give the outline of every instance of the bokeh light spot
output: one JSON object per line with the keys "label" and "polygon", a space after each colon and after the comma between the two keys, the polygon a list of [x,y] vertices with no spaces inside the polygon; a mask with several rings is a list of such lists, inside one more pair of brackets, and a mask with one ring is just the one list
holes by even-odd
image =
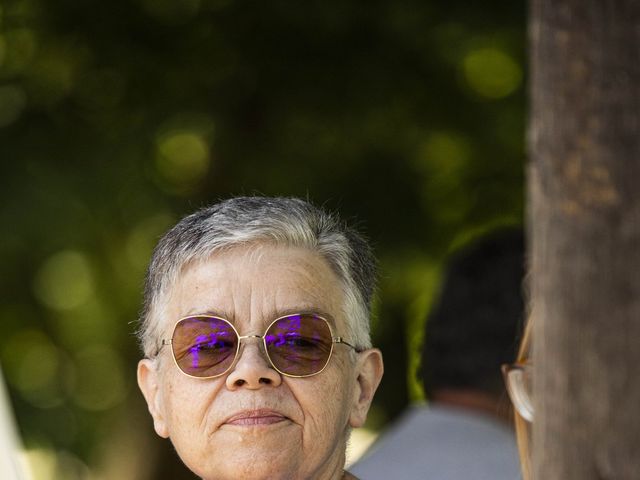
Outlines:
{"label": "bokeh light spot", "polygon": [[124,400],[126,393],[126,386],[124,378],[124,368],[119,355],[112,349],[106,346],[97,345],[86,348],[77,354],[76,367],[76,376],[74,384],[71,388],[73,399],[77,405],[86,410],[95,411],[106,410],[115,406]]}
{"label": "bokeh light spot", "polygon": [[498,99],[506,97],[518,89],[522,81],[523,73],[521,68],[512,57],[503,51],[496,48],[481,48],[470,52],[463,58],[462,69],[466,82],[473,91],[483,97],[490,99]]}
{"label": "bokeh light spot", "polygon": [[33,479],[42,480],[57,480],[61,479],[70,480],[84,480],[98,478],[92,475],[87,465],[79,459],[76,455],[64,450],[56,451],[51,448],[45,448],[41,447],[30,449],[26,452],[26,459],[30,466],[30,469],[33,473]]}
{"label": "bokeh light spot", "polygon": [[97,297],[93,296],[89,301],[74,309],[61,312],[49,320],[57,339],[66,347],[76,350],[99,338],[101,342],[115,341],[116,332],[118,326],[114,319],[114,314],[109,306],[100,301]]}
{"label": "bokeh light spot", "polygon": [[30,94],[39,103],[50,106],[55,104],[71,92],[74,86],[76,70],[76,59],[73,51],[62,48],[50,48],[48,51],[40,52],[30,69],[31,71]]}
{"label": "bokeh light spot", "polygon": [[55,310],[68,310],[76,308],[87,302],[94,295],[94,277],[87,256],[77,251],[68,250],[60,252],[47,259],[36,275],[34,286],[34,290],[37,297],[45,306]]}
{"label": "bokeh light spot", "polygon": [[471,161],[473,151],[472,146],[468,138],[455,131],[438,131],[428,134],[418,151],[418,167],[424,176],[425,186],[422,192],[425,207],[429,210],[434,217],[445,223],[457,222],[461,220],[467,212],[469,205],[468,194],[462,186],[464,182],[465,174]]}
{"label": "bokeh light spot", "polygon": [[21,73],[29,66],[35,57],[38,45],[37,38],[33,30],[25,28],[17,28],[7,31],[4,36],[5,53],[3,61],[0,61],[0,65],[5,72],[13,74]]}
{"label": "bokeh light spot", "polygon": [[440,174],[447,173],[455,173],[467,165],[471,153],[468,141],[463,137],[454,133],[441,131],[431,133],[426,139],[422,145],[420,152],[420,159],[422,164],[427,165],[433,170],[437,170]]}
{"label": "bokeh light spot", "polygon": [[57,463],[56,459],[55,452],[51,450],[43,448],[38,448],[36,449],[29,449],[26,453],[27,462],[30,466],[30,470],[33,472],[33,479],[50,480],[55,480],[56,478]]}
{"label": "bokeh light spot", "polygon": [[178,192],[188,190],[197,185],[208,170],[210,161],[209,148],[204,138],[198,133],[187,131],[179,131],[162,135],[157,142],[156,168],[162,180],[166,182]]}
{"label": "bokeh light spot", "polygon": [[356,461],[360,459],[367,450],[374,442],[378,436],[377,432],[366,428],[359,428],[353,430],[349,439],[346,455],[345,468],[353,465]]}
{"label": "bokeh light spot", "polygon": [[145,270],[147,266],[154,247],[160,237],[175,221],[172,215],[168,213],[159,213],[148,218],[139,223],[131,232],[127,239],[125,248],[128,262],[132,265],[139,271]]}
{"label": "bokeh light spot", "polygon": [[9,85],[0,87],[0,128],[4,127],[11,124],[17,120],[23,111],[26,105],[26,96],[23,90],[16,86]]}
{"label": "bokeh light spot", "polygon": [[29,329],[21,331],[10,337],[3,349],[2,355],[8,380],[21,394],[23,398],[33,405],[39,408],[49,408],[59,405],[63,400],[59,382],[59,373],[61,364],[59,350],[43,332]]}

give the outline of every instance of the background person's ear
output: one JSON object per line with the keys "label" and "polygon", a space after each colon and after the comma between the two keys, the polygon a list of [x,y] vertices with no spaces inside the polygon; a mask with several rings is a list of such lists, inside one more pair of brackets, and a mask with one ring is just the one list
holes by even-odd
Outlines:
{"label": "background person's ear", "polygon": [[364,425],[371,402],[383,375],[384,368],[383,364],[382,353],[377,349],[368,349],[358,354],[359,356],[356,367],[357,377],[357,383],[354,392],[353,403],[350,416],[350,426],[354,428],[360,427]]}
{"label": "background person's ear", "polygon": [[143,359],[138,363],[137,376],[138,384],[148,405],[148,409],[153,419],[155,432],[164,439],[169,437],[168,429],[164,417],[164,410],[160,392],[159,391],[159,375],[157,369],[157,362],[150,359]]}

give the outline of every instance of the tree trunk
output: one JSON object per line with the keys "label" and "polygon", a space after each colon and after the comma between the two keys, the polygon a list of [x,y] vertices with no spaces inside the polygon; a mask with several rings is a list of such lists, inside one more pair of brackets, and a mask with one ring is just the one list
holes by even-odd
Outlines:
{"label": "tree trunk", "polygon": [[640,0],[531,0],[531,69],[532,113],[530,125],[529,214],[533,318],[535,323],[533,342],[535,420],[533,426],[533,471],[535,480],[640,480]]}

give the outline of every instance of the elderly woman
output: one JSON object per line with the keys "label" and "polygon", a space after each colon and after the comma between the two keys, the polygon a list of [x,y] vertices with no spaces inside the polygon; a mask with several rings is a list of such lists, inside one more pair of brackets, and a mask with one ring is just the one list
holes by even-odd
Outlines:
{"label": "elderly woman", "polygon": [[154,252],[147,275],[140,336],[145,358],[138,363],[138,382],[146,400],[158,435],[170,439],[185,465],[203,479],[341,479],[355,478],[344,471],[345,453],[350,428],[362,426],[383,371],[381,352],[372,348],[369,335],[370,304],[375,281],[375,263],[366,241],[334,217],[302,200],[285,198],[239,197],[203,209],[183,219],[161,239]]}

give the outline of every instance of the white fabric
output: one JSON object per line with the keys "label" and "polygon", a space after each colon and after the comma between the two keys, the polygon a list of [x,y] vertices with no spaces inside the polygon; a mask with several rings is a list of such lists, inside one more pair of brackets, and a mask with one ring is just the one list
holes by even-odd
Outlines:
{"label": "white fabric", "polygon": [[467,410],[438,406],[410,408],[397,423],[381,436],[361,460],[348,470],[362,480],[402,480],[406,479],[445,480],[520,480],[521,476],[517,448],[514,435],[509,426],[486,415],[472,413]]}
{"label": "white fabric", "polygon": [[19,443],[7,393],[5,390],[1,368],[0,371],[0,478],[3,480],[28,480],[30,477],[22,467],[18,459]]}

